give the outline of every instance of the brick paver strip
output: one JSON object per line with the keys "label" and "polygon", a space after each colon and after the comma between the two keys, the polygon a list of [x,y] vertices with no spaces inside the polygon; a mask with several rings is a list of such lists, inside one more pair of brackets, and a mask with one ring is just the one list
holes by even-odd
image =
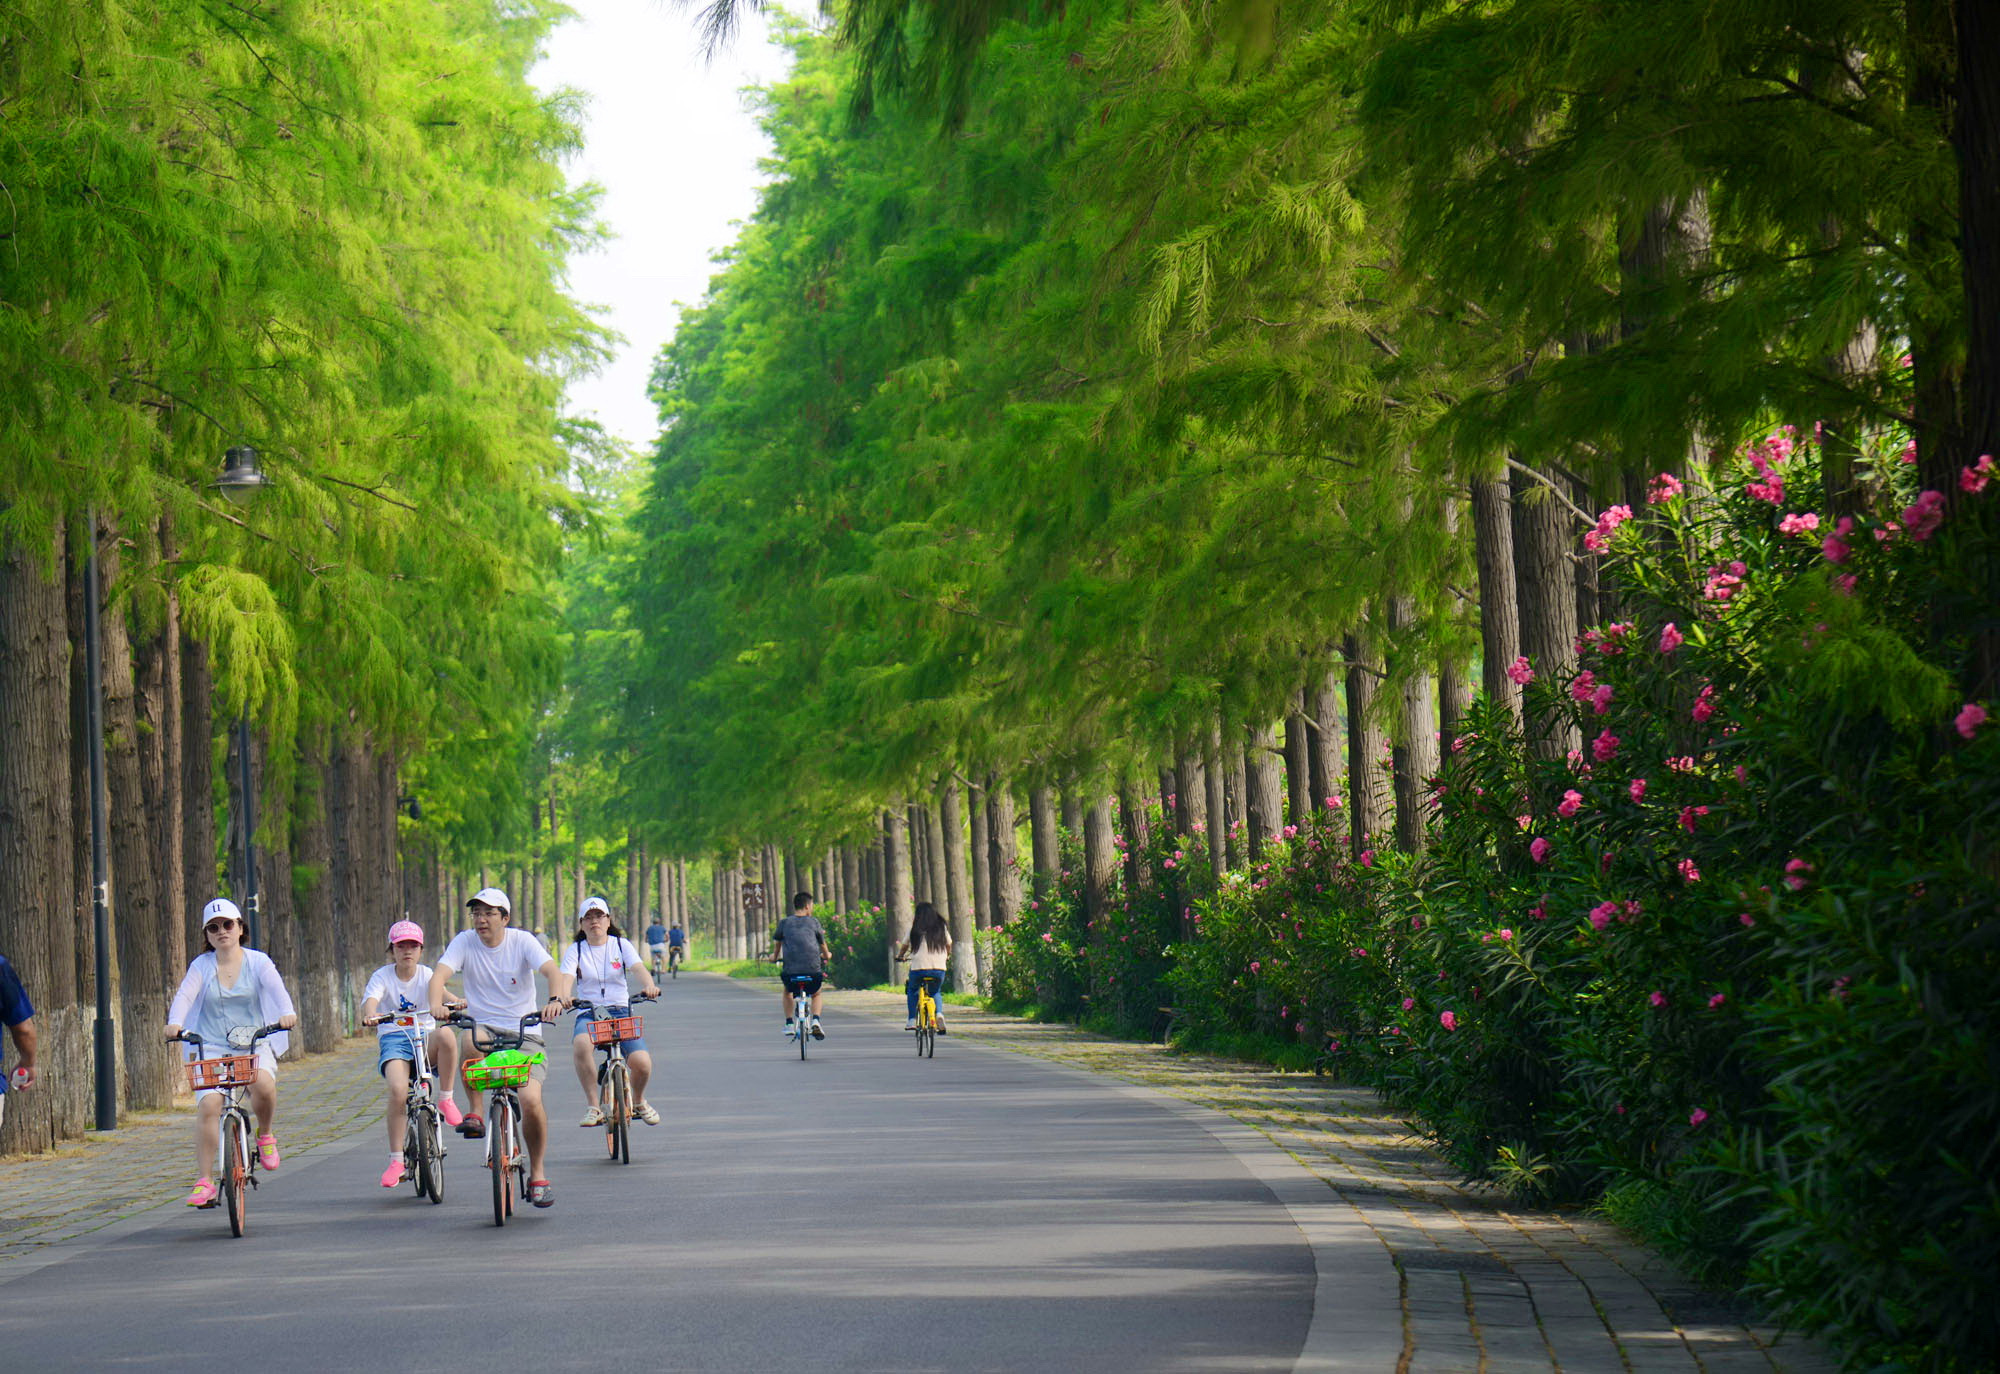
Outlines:
{"label": "brick paver strip", "polygon": [[[192,1095],[184,1095],[173,1109],[125,1114],[116,1132],[94,1134],[47,1154],[0,1158],[0,1283],[5,1281],[23,1258],[39,1255],[47,1246],[96,1231],[126,1218],[167,1205],[179,1206],[192,1184]],[[373,1034],[349,1040],[332,1051],[279,1065],[279,1103],[274,1128],[288,1167],[294,1158],[380,1121],[385,1096],[377,1069]]]}
{"label": "brick paver strip", "polygon": [[[1405,1336],[1400,1361],[1383,1374],[1562,1370],[1564,1374],[1646,1374],[1650,1371],[1783,1371],[1787,1374],[1832,1374],[1839,1362],[1818,1342],[1776,1334],[1697,1285],[1600,1218],[1577,1212],[1521,1207],[1494,1190],[1464,1182],[1368,1090],[1222,1058],[1096,1035],[1068,1025],[1029,1022],[968,1007],[948,1006],[952,1042],[1018,1052],[1131,1082],[1231,1116],[1284,1151],[1339,1195],[1382,1244],[1379,1265],[1387,1282],[1368,1285],[1384,1302],[1399,1291]],[[901,1017],[905,1004],[901,993],[830,989],[829,1002],[844,1011]]]}

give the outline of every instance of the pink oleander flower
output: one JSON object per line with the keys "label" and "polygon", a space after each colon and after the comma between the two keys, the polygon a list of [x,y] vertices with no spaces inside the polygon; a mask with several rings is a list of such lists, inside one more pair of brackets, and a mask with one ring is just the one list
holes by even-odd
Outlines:
{"label": "pink oleander flower", "polygon": [[1903,522],[1912,538],[1921,542],[1929,539],[1936,531],[1942,521],[1944,513],[1944,498],[1942,493],[1934,490],[1926,490],[1919,494],[1916,502],[1903,510]]}
{"label": "pink oleander flower", "polygon": [[1683,808],[1680,814],[1678,822],[1683,829],[1689,833],[1695,832],[1697,818],[1708,815],[1710,810],[1706,805],[1698,806],[1689,805]]}
{"label": "pink oleander flower", "polygon": [[1298,828],[1294,825],[1287,825],[1283,828],[1282,833],[1283,838],[1290,839],[1295,837],[1298,832]]}
{"label": "pink oleander flower", "polygon": [[1405,997],[1401,1004],[1402,1010],[1408,1012],[1414,1009],[1415,1003],[1414,998]]}
{"label": "pink oleander flower", "polygon": [[1044,932],[1041,936],[1042,941],[1046,943],[1052,943],[1053,941],[1052,933]]}
{"label": "pink oleander flower", "polygon": [[[1906,444],[1900,456],[1900,463],[1907,465],[1914,465],[1917,461],[1918,449],[1916,440],[1912,438]],[[1904,356],[1907,364],[1908,355]]]}
{"label": "pink oleander flower", "polygon": [[1448,1031],[1454,1031],[1457,1027],[1457,1019],[1453,1011],[1448,1010],[1441,1013],[1439,1020],[1442,1027]]}
{"label": "pink oleander flower", "polygon": [[1648,999],[1651,1006],[1655,1008],[1663,1008],[1667,1003],[1667,999],[1663,991],[1655,990],[1649,994]]}
{"label": "pink oleander flower", "polygon": [[1995,462],[1991,454],[1981,455],[1975,466],[1962,468],[1959,483],[1961,490],[1969,494],[1977,494],[1983,491],[1990,481],[1996,474]]}
{"label": "pink oleander flower", "polygon": [[1503,942],[1510,941],[1514,938],[1514,931],[1510,928],[1502,928],[1498,933],[1500,938]]}
{"label": "pink oleander flower", "polygon": [[1736,781],[1739,785],[1743,785],[1747,784],[1747,768],[1742,763],[1734,766],[1733,772]]}
{"label": "pink oleander flower", "polygon": [[1593,757],[1598,763],[1608,763],[1615,757],[1621,742],[1620,738],[1607,728],[1591,741],[1591,749]]}
{"label": "pink oleander flower", "polygon": [[1536,837],[1529,846],[1531,856],[1536,863],[1546,863],[1552,847],[1550,841],[1544,837]]}
{"label": "pink oleander flower", "polygon": [[1692,756],[1676,756],[1664,760],[1664,765],[1672,772],[1683,773],[1692,771],[1695,765],[1695,761]]}
{"label": "pink oleander flower", "polygon": [[1781,533],[1787,535],[1809,534],[1818,528],[1820,521],[1815,512],[1789,514],[1780,519],[1778,528]]}
{"label": "pink oleander flower", "polygon": [[[1295,1024],[1295,1033],[1304,1034],[1306,1030],[1305,1024],[1302,1021]],[[1338,1052],[1339,1044],[1337,1040],[1330,1043],[1330,1050]]]}
{"label": "pink oleander flower", "polygon": [[1774,471],[1765,470],[1760,481],[1754,481],[1746,484],[1745,491],[1747,495],[1774,505],[1782,505],[1784,498],[1784,486],[1782,477]]}
{"label": "pink oleander flower", "polygon": [[1754,916],[1748,912],[1739,913],[1739,922],[1746,928],[1754,927],[1756,923]]}
{"label": "pink oleander flower", "polygon": [[1532,816],[1524,814],[1516,816],[1517,829],[1524,832],[1530,828],[1532,824]]}
{"label": "pink oleander flower", "polygon": [[1802,858],[1794,857],[1788,861],[1785,867],[1785,883],[1794,891],[1802,890],[1807,886],[1815,866]]}
{"label": "pink oleander flower", "polygon": [[1505,670],[1507,677],[1517,684],[1525,686],[1534,680],[1535,674],[1526,656],[1518,656]]}
{"label": "pink oleander flower", "polygon": [[1603,931],[1619,912],[1619,906],[1616,901],[1608,900],[1589,910],[1587,918],[1594,930]]}
{"label": "pink oleander flower", "polygon": [[1985,723],[1988,718],[1988,713],[1984,707],[1977,703],[1966,703],[1955,718],[1954,725],[1958,733],[1965,739],[1971,739],[1979,727]]}
{"label": "pink oleander flower", "polygon": [[1561,801],[1556,809],[1559,815],[1566,819],[1574,816],[1581,807],[1583,799],[1579,792],[1573,789],[1565,790]]}
{"label": "pink oleander flower", "polygon": [[1628,505],[1613,505],[1601,513],[1594,528],[1584,536],[1585,548],[1594,553],[1603,551],[1608,545],[1613,534],[1619,526],[1632,518],[1632,511]]}
{"label": "pink oleander flower", "polygon": [[1677,863],[1676,868],[1684,880],[1689,883],[1699,882],[1701,878],[1701,872],[1693,859],[1683,859]]}
{"label": "pink oleander flower", "polygon": [[1328,810],[1338,809],[1342,806],[1342,800],[1337,796],[1330,796],[1324,799],[1324,805]]}
{"label": "pink oleander flower", "polygon": [[1261,973],[1261,961],[1252,961],[1249,965],[1249,971],[1254,974]]}
{"label": "pink oleander flower", "polygon": [[1358,856],[1359,863],[1364,867],[1372,867],[1374,860],[1374,851],[1371,849],[1363,849]]}
{"label": "pink oleander flower", "polygon": [[1658,474],[1652,479],[1648,489],[1647,500],[1648,504],[1660,504],[1679,497],[1685,492],[1682,483],[1672,474],[1664,472]]}
{"label": "pink oleander flower", "polygon": [[1706,723],[1716,712],[1715,691],[1712,685],[1703,685],[1695,702],[1691,708],[1691,718],[1698,723]]}
{"label": "pink oleander flower", "polygon": [[1846,596],[1852,596],[1859,578],[1854,574],[1849,573],[1837,575],[1832,579],[1833,585],[1840,594]]}
{"label": "pink oleander flower", "polygon": [[1724,571],[1719,568],[1713,568],[1709,571],[1703,592],[1704,599],[1712,601],[1728,601],[1743,584],[1743,577],[1741,573]]}
{"label": "pink oleander flower", "polygon": [[1710,997],[1707,1004],[1709,1009],[1713,1010],[1718,1008],[1725,1004],[1727,1000],[1727,995],[1721,992],[1717,992]]}
{"label": "pink oleander flower", "polygon": [[1535,920],[1547,920],[1546,903],[1542,902],[1530,907],[1528,914]]}
{"label": "pink oleander flower", "polygon": [[1614,688],[1609,684],[1599,684],[1591,694],[1591,700],[1594,710],[1594,714],[1601,715],[1607,713],[1614,696]]}
{"label": "pink oleander flower", "polygon": [[1642,803],[1647,790],[1647,780],[1643,777],[1637,777],[1630,782],[1627,791],[1633,803]]}
{"label": "pink oleander flower", "polygon": [[1689,1115],[1689,1122],[1692,1127],[1698,1128],[1710,1117],[1705,1108],[1698,1107]]}
{"label": "pink oleander flower", "polygon": [[1570,694],[1574,700],[1581,702],[1589,699],[1595,687],[1594,673],[1588,669],[1578,675],[1571,685]]}
{"label": "pink oleander flower", "polygon": [[1669,622],[1663,628],[1658,641],[1658,651],[1663,654],[1672,654],[1684,643],[1684,636],[1679,632],[1675,623]]}

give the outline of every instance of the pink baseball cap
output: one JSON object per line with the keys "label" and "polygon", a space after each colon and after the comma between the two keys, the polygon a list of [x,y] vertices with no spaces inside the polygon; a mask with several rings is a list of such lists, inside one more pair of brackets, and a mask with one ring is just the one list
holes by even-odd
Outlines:
{"label": "pink baseball cap", "polygon": [[410,920],[400,920],[392,925],[388,932],[388,944],[392,946],[403,941],[413,941],[421,945],[425,943],[424,933],[420,925]]}

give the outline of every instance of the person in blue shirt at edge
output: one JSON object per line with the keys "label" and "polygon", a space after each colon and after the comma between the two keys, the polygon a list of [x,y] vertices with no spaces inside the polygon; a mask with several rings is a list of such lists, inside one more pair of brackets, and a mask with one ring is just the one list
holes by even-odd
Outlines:
{"label": "person in blue shirt at edge", "polygon": [[676,921],[667,932],[669,967],[685,960],[687,952],[687,936],[685,931]]}
{"label": "person in blue shirt at edge", "polygon": [[668,932],[656,910],[645,930],[644,937],[647,948],[647,968],[655,974],[662,972],[667,953]]}
{"label": "person in blue shirt at edge", "polygon": [[6,1026],[16,1051],[16,1063],[11,1073],[0,1080],[0,1121],[4,1121],[7,1091],[10,1086],[18,1092],[33,1088],[37,1081],[37,1033],[33,1022],[34,1010],[23,985],[11,964],[4,956],[0,956],[0,1023]]}
{"label": "person in blue shirt at edge", "polygon": [[[799,892],[792,898],[792,914],[779,921],[772,931],[771,961],[781,964],[781,997],[785,1013],[785,1033],[788,1038],[809,1030],[814,1039],[826,1039],[820,1023],[821,999],[825,968],[832,961],[822,924],[812,915],[813,897],[809,892]],[[794,1027],[792,1002],[795,987],[803,987],[811,996],[810,1019],[807,1027]]]}

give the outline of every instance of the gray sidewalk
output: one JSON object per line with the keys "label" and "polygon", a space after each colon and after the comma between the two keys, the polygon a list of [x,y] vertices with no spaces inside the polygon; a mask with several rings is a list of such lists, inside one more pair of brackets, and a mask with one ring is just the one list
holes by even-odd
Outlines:
{"label": "gray sidewalk", "polygon": [[[1369,1091],[1232,1060],[1095,1035],[1066,1025],[1033,1023],[965,1007],[946,1006],[950,1045],[974,1045],[1020,1053],[1141,1085],[1225,1114],[1267,1138],[1325,1183],[1357,1213],[1382,1248],[1383,1281],[1400,1289],[1404,1339],[1396,1374],[1547,1374],[1785,1371],[1794,1374],[1836,1370],[1839,1363],[1819,1344],[1761,1327],[1741,1304],[1698,1288],[1666,1262],[1588,1213],[1517,1207],[1493,1190],[1466,1185]],[[829,991],[827,1000],[844,1011],[902,1017],[904,998],[888,992]]]}
{"label": "gray sidewalk", "polygon": [[[7,1280],[12,1262],[132,1216],[164,1206],[179,1206],[193,1184],[192,1097],[185,1094],[174,1109],[126,1114],[115,1132],[90,1135],[48,1154],[0,1158],[0,1282]],[[360,1127],[380,1121],[385,1094],[376,1067],[375,1037],[371,1034],[345,1042],[332,1051],[279,1065],[279,1104],[273,1128],[287,1164],[317,1147],[343,1139]]]}

